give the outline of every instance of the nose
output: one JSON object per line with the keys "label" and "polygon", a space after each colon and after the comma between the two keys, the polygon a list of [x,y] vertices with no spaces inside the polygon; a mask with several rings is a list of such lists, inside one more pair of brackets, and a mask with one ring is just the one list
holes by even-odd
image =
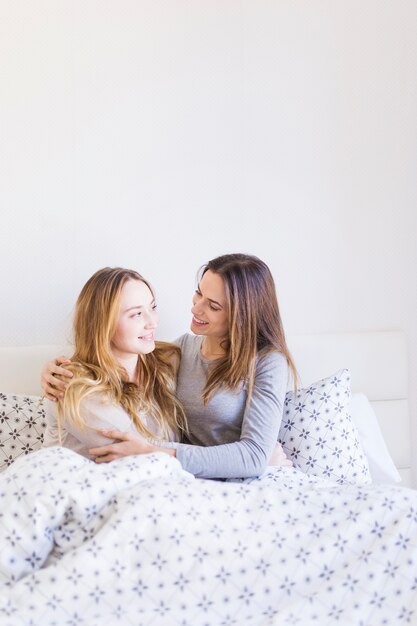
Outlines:
{"label": "nose", "polygon": [[192,305],[191,312],[193,315],[197,315],[203,311],[203,299],[194,297],[192,301]]}
{"label": "nose", "polygon": [[200,303],[194,303],[191,309],[191,313],[194,315],[198,315],[202,313],[203,308],[200,301]]}
{"label": "nose", "polygon": [[149,313],[147,318],[145,322],[145,328],[148,329],[153,329],[157,327],[158,325],[159,320],[159,316],[157,312],[155,311],[151,311],[153,312]]}

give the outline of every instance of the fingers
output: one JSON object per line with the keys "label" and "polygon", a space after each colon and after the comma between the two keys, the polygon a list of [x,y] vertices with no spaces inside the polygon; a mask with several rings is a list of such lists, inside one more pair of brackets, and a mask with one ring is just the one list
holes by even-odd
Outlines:
{"label": "fingers", "polygon": [[[117,441],[114,443],[107,445],[101,445],[101,446],[92,448],[88,450],[89,454],[96,457],[96,462],[100,458],[106,458],[106,462],[109,460],[113,460],[121,455],[117,453],[121,451],[119,447],[120,442],[129,440],[129,434],[127,433],[116,430],[104,430],[99,433],[109,438]],[[110,455],[112,459],[108,458]]]}
{"label": "fingers", "polygon": [[116,455],[113,455],[109,454],[109,455],[97,457],[94,459],[95,463],[99,464],[103,463],[107,463],[117,459],[118,458],[120,458]]}
{"label": "fingers", "polygon": [[59,390],[60,391],[65,392],[65,391],[67,387],[67,383],[66,382],[56,378],[54,376],[50,375],[48,376],[44,377],[43,376],[42,381],[46,388],[55,389]]}
{"label": "fingers", "polygon": [[41,374],[41,385],[44,395],[49,399],[53,401],[63,397],[68,383],[56,376],[60,376],[66,378],[73,378],[73,373],[60,366],[72,362],[64,356],[60,356],[54,360],[47,363],[43,368]]}
{"label": "fingers", "polygon": [[88,450],[89,454],[98,458],[103,457],[112,453],[113,449],[111,445],[107,445],[109,446],[103,446],[92,448]]}
{"label": "fingers", "polygon": [[71,364],[71,360],[66,357],[62,355],[56,357],[53,362],[57,365]]}
{"label": "fingers", "polygon": [[131,433],[127,432],[123,432],[116,430],[103,430],[102,429],[101,434],[108,438],[115,439],[119,441],[129,441],[133,438]]}
{"label": "fingers", "polygon": [[96,462],[107,462],[127,456],[146,453],[151,451],[146,441],[141,439],[136,433],[124,432],[116,430],[103,430],[99,433],[113,440],[112,443],[89,449],[88,453],[94,457]]}
{"label": "fingers", "polygon": [[58,398],[55,396],[49,393],[44,389],[43,388],[44,396],[44,397],[53,402],[57,402]]}
{"label": "fingers", "polygon": [[63,397],[66,388],[65,384],[58,389],[58,384],[58,379],[53,379],[52,377],[53,384],[45,379],[43,378],[41,381],[41,386],[44,396],[53,401],[55,401]]}
{"label": "fingers", "polygon": [[59,375],[67,378],[71,378],[73,377],[73,373],[71,371],[64,368],[58,365],[54,365],[53,370],[51,367],[50,372],[50,373],[54,375]]}

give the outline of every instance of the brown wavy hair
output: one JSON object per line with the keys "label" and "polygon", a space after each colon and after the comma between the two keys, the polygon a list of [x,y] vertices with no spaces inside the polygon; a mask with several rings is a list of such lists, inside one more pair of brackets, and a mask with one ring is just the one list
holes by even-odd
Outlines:
{"label": "brown wavy hair", "polygon": [[159,436],[168,439],[171,431],[178,436],[186,429],[185,415],[181,405],[175,396],[176,372],[180,357],[179,347],[163,342],[156,342],[155,350],[151,353],[138,355],[137,381],[129,383],[127,373],[114,356],[111,345],[118,321],[120,305],[120,294],[125,283],[131,280],[142,281],[154,295],[152,287],[138,272],[117,267],[113,268],[106,267],[96,272],[83,287],[76,303],[73,327],[75,350],[71,358],[72,362],[68,368],[75,374],[69,383],[63,399],[58,402],[58,414],[60,418],[64,416],[80,427],[85,427],[86,423],[82,416],[81,405],[83,400],[96,394],[104,394],[110,401],[121,405],[131,418],[138,431],[148,438],[155,438],[155,434],[149,430],[140,414],[151,415],[159,429]]}
{"label": "brown wavy hair", "polygon": [[221,276],[225,287],[229,325],[229,332],[222,345],[226,353],[224,357],[215,361],[209,373],[203,393],[203,399],[206,404],[214,391],[221,386],[234,390],[241,388],[242,380],[246,381],[249,399],[253,388],[256,360],[257,355],[266,354],[273,351],[281,352],[285,357],[296,386],[298,375],[286,343],[285,335],[279,309],[274,280],[268,266],[256,256],[244,254],[227,254],[212,259],[200,271],[200,279],[209,270]]}

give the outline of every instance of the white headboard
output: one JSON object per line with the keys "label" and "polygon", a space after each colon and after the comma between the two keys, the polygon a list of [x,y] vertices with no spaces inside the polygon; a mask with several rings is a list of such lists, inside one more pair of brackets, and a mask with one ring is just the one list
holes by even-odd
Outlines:
{"label": "white headboard", "polygon": [[[407,396],[407,361],[405,335],[396,331],[379,332],[306,335],[288,336],[288,344],[299,372],[302,386],[308,385],[345,367],[351,369],[352,383],[352,390],[364,392],[371,402],[377,415],[388,447],[405,485],[412,485],[411,468],[411,434]],[[54,345],[47,346],[7,347],[0,348],[0,392],[40,395],[40,368],[46,361],[60,354],[71,355],[71,348]]]}
{"label": "white headboard", "polygon": [[412,457],[411,444],[411,428],[407,395],[407,362],[406,341],[404,333],[397,331],[307,335],[288,336],[288,343],[300,375],[302,387],[308,385],[345,367],[350,368],[352,392],[363,392],[371,402],[378,419],[389,450],[406,486],[412,486],[411,461]]}

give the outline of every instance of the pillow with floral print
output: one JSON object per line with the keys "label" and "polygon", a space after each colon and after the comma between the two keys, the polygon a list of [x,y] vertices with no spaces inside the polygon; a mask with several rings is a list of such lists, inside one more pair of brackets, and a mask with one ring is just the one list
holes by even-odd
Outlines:
{"label": "pillow with floral print", "polygon": [[348,369],[343,369],[331,376],[315,383],[308,387],[288,392],[285,400],[282,424],[280,430],[279,439],[287,456],[293,461],[294,466],[309,474],[332,480],[338,483],[363,484],[372,483],[367,459],[360,443],[358,431],[349,414],[350,398],[350,373]]}
{"label": "pillow with floral print", "polygon": [[42,398],[38,396],[29,396],[15,395],[0,393],[0,472],[12,464],[19,456],[33,451],[39,449],[42,445],[44,433],[46,426],[45,409],[42,402]]}

